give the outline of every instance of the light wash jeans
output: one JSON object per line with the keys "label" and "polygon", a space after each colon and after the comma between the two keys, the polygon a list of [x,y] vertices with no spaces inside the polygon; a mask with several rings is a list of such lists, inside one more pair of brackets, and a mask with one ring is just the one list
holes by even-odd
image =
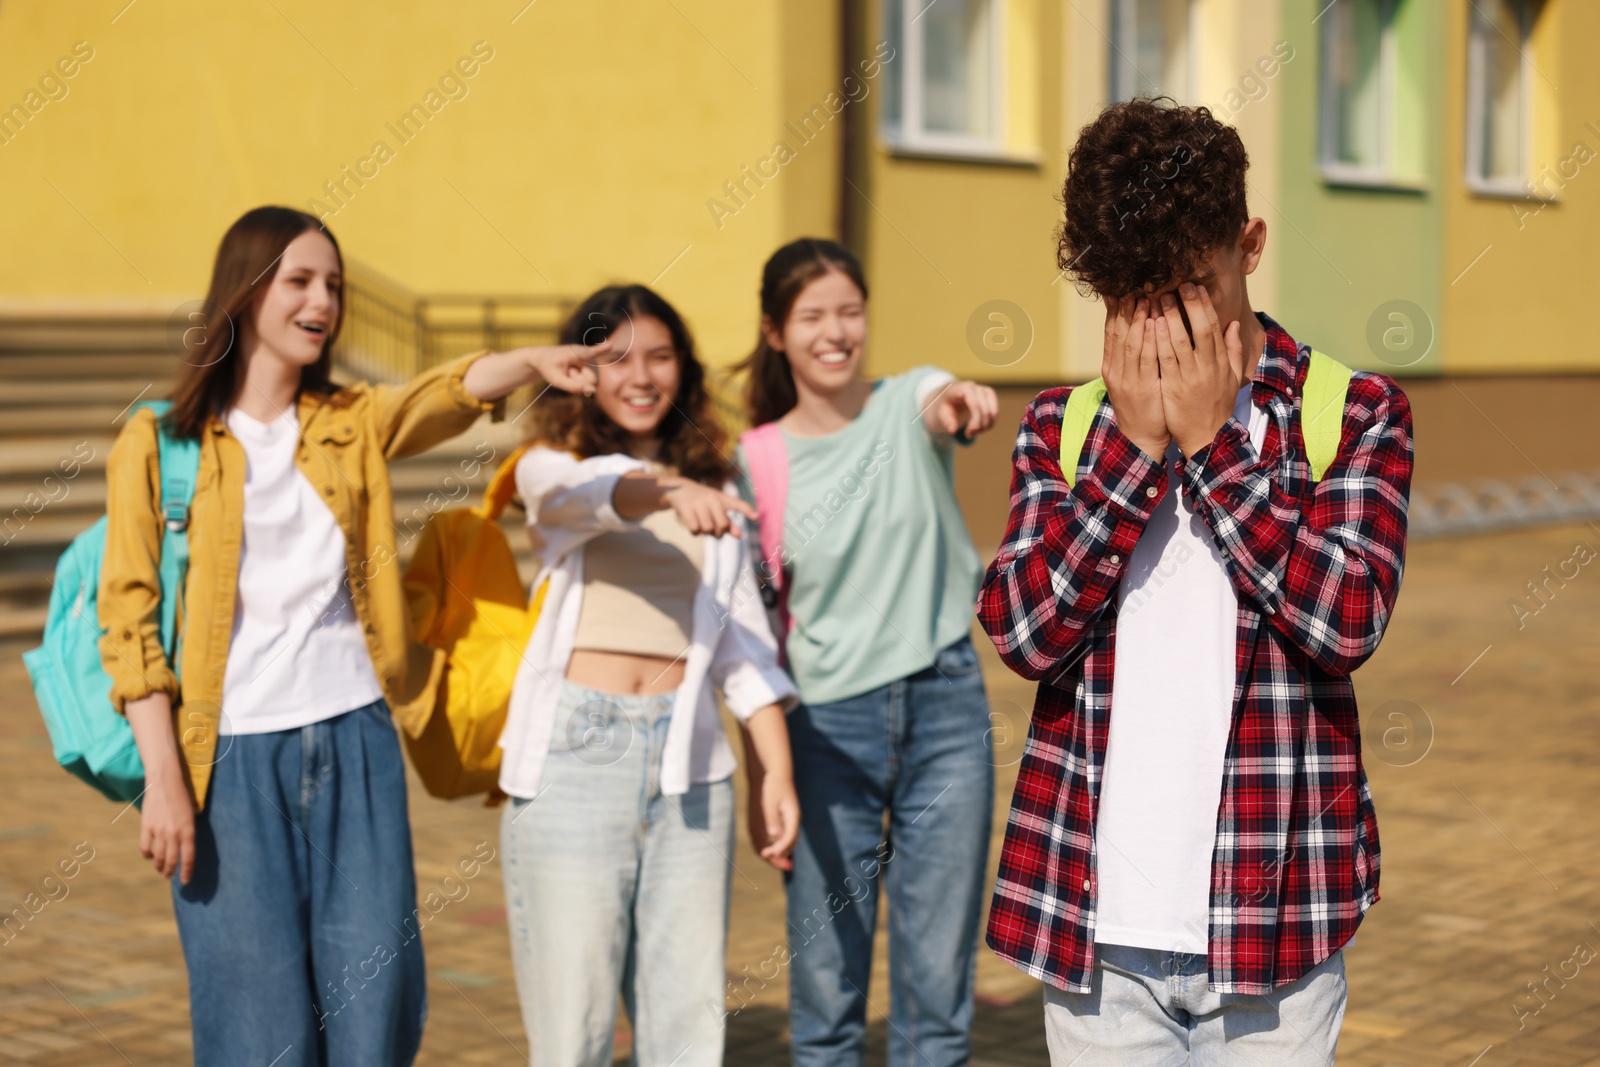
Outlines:
{"label": "light wash jeans", "polygon": [[197,1067],[361,1065],[406,1067],[418,1052],[426,1010],[426,990],[403,761],[387,705],[382,701],[299,729],[221,737],[205,808],[195,817],[196,863],[188,886],[172,878],[174,908],[189,977],[194,1054]]}
{"label": "light wash jeans", "polygon": [[1332,1064],[1347,997],[1342,949],[1298,980],[1264,995],[1220,994],[1209,991],[1206,957],[1113,945],[1095,945],[1096,963],[1091,993],[1071,994],[1046,985],[1044,997],[1046,1032],[1052,1067],[1288,1067],[1328,1067]]}
{"label": "light wash jeans", "polygon": [[797,707],[788,717],[803,826],[788,887],[793,1062],[800,1067],[852,1067],[862,1064],[879,883],[886,883],[889,905],[890,996],[887,1063],[892,1067],[951,1067],[968,1063],[979,921],[984,897],[994,789],[990,720],[978,657],[969,637],[941,650],[933,667],[851,699]]}
{"label": "light wash jeans", "polygon": [[731,779],[693,785],[685,796],[665,796],[659,791],[660,769],[674,695],[630,696],[603,693],[565,682],[538,798],[511,800],[502,816],[503,871],[514,965],[531,1062],[538,1067],[611,1067],[618,991],[633,1025],[634,1063],[644,1067],[711,1067],[722,1064],[726,997],[725,950],[735,822]]}

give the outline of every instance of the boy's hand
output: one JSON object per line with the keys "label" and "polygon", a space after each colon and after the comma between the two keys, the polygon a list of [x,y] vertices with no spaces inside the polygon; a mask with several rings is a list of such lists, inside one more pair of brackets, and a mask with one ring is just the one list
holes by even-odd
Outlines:
{"label": "boy's hand", "polygon": [[1238,321],[1231,322],[1224,333],[1205,288],[1185,281],[1178,290],[1193,329],[1193,345],[1184,326],[1177,299],[1172,293],[1162,295],[1162,310],[1153,325],[1160,365],[1161,391],[1166,424],[1183,455],[1188,458],[1211,442],[1232,413],[1237,395],[1243,384],[1243,352]]}
{"label": "boy's hand", "polygon": [[1148,457],[1158,463],[1162,462],[1169,442],[1168,418],[1163,401],[1163,384],[1159,375],[1155,332],[1147,299],[1130,295],[1119,298],[1107,298],[1102,374],[1119,429]]}

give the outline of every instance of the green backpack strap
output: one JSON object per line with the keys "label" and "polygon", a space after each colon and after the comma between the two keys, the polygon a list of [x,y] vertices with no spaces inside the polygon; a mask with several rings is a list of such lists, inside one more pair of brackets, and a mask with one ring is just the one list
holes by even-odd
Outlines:
{"label": "green backpack strap", "polygon": [[[1336,458],[1342,435],[1342,419],[1348,387],[1352,374],[1352,369],[1313,349],[1302,395],[1302,432],[1314,481],[1319,481]],[[1063,416],[1060,444],[1060,463],[1063,475],[1069,487],[1075,483],[1078,464],[1095,416],[1106,395],[1104,379],[1098,378],[1074,389],[1069,395]]]}
{"label": "green backpack strap", "polygon": [[1313,349],[1302,392],[1301,411],[1302,433],[1314,482],[1319,482],[1336,457],[1342,437],[1342,420],[1348,387],[1352,374],[1352,369]]}
{"label": "green backpack strap", "polygon": [[1060,467],[1069,488],[1074,485],[1082,452],[1094,419],[1108,392],[1103,378],[1097,378],[1073,389],[1069,395],[1064,409],[1060,441]]}
{"label": "green backpack strap", "polygon": [[163,645],[171,668],[178,672],[181,663],[180,606],[184,593],[190,557],[187,530],[190,507],[196,487],[200,457],[198,440],[175,437],[170,433],[165,418],[172,404],[166,401],[148,401],[135,406],[151,408],[156,417],[159,473],[161,477],[161,512],[163,523],[159,565],[161,586],[160,622]]}

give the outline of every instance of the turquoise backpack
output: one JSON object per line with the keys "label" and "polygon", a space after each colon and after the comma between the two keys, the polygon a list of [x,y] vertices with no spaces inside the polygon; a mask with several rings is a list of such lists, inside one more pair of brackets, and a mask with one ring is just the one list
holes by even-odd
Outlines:
{"label": "turquoise backpack", "polygon": [[[144,771],[129,723],[110,703],[111,680],[101,664],[99,645],[102,634],[96,610],[108,520],[104,516],[74,540],[58,560],[41,647],[25,652],[23,658],[59,764],[113,800],[138,804],[144,789]],[[160,612],[162,644],[176,672],[180,646],[176,613],[188,567],[187,521],[199,466],[199,442],[171,437],[160,420],[170,406],[166,401],[139,404],[156,412],[164,524],[160,568],[162,594]]]}
{"label": "turquoise backpack", "polygon": [[[1301,408],[1302,431],[1314,483],[1318,482],[1336,457],[1341,438],[1344,405],[1352,369],[1313,349],[1303,388]],[[1067,457],[1080,457],[1096,414],[1107,393],[1104,380],[1098,378],[1074,389],[1069,395],[1063,416],[1059,455],[1063,474],[1069,486],[1075,484],[1078,464]]]}

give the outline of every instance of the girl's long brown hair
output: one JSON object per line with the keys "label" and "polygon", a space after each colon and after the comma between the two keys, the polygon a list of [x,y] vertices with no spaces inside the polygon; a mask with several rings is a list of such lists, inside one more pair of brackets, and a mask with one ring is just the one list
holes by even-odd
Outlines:
{"label": "girl's long brown hair", "polygon": [[[219,245],[208,290],[198,315],[199,321],[184,333],[184,368],[171,396],[173,406],[167,416],[171,431],[179,437],[198,438],[210,417],[221,414],[234,401],[243,382],[244,364],[241,331],[252,326],[256,299],[270,284],[287,247],[299,234],[320,229],[333,245],[343,275],[342,256],[336,239],[316,217],[290,208],[267,206],[250,210],[231,225]],[[338,300],[338,314],[326,336],[318,360],[301,371],[300,391],[332,393],[331,352],[343,320],[344,300]]]}
{"label": "girl's long brown hair", "polygon": [[[868,289],[860,262],[849,250],[834,241],[822,238],[803,238],[779,248],[764,265],[759,303],[764,320],[781,333],[798,295],[812,281],[830,271],[838,271],[851,278],[866,299]],[[768,345],[765,332],[759,327],[756,348],[733,370],[747,373],[746,394],[747,413],[752,427],[775,421],[794,408],[798,400],[791,367],[785,353]]]}
{"label": "girl's long brown hair", "polygon": [[[704,367],[698,360],[690,332],[678,312],[653,290],[639,284],[602,288],[585,299],[561,328],[560,343],[593,345],[603,341],[625,323],[644,317],[660,320],[670,334],[679,365],[679,391],[655,431],[660,441],[659,460],[687,478],[720,489],[734,471],[727,454],[727,433],[717,417],[707,385]],[[533,406],[533,441],[568,450],[584,457],[628,452],[627,433],[604,413],[595,398],[549,391]]]}

